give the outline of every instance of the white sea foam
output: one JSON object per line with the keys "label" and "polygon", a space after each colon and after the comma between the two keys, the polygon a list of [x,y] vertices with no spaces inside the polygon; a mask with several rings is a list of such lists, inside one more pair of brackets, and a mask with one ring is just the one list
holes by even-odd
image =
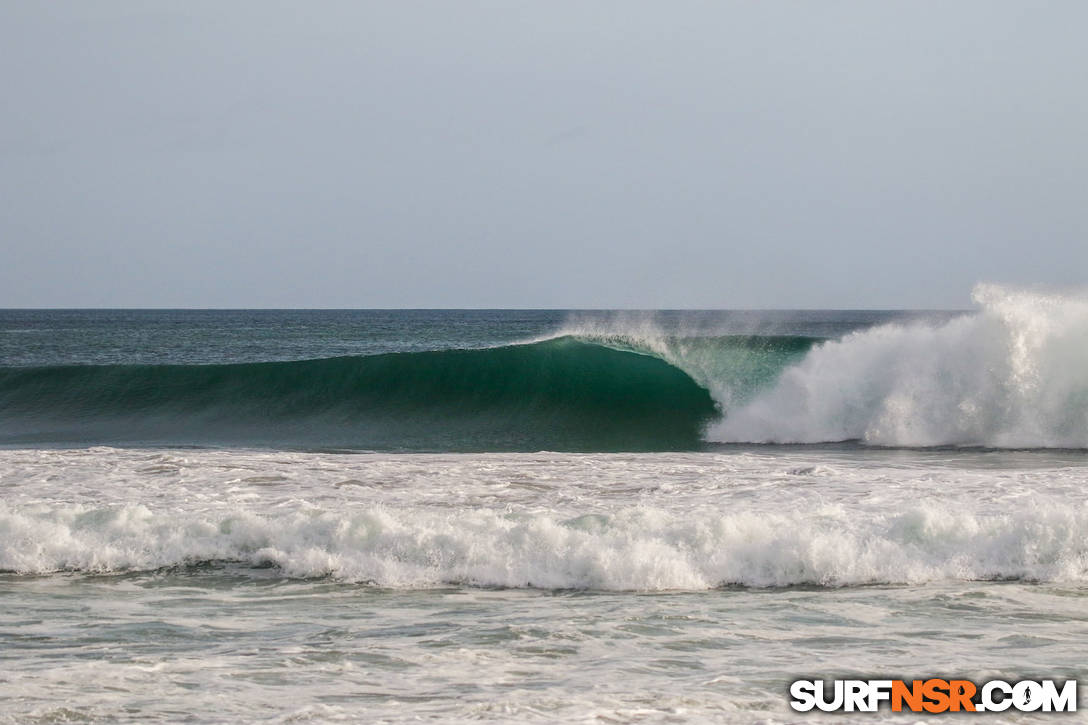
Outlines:
{"label": "white sea foam", "polygon": [[[850,446],[640,454],[507,453],[481,454],[361,454],[229,449],[0,449],[0,568],[32,575],[1,574],[6,656],[14,665],[0,678],[1,722],[132,719],[242,721],[453,719],[505,721],[794,722],[783,696],[801,661],[821,672],[956,672],[971,678],[1012,680],[1042,672],[1077,678],[1084,648],[1082,612],[1088,572],[1088,457],[1068,451],[904,451]],[[823,588],[706,590],[729,582],[762,587],[813,583]],[[57,572],[155,572],[136,576],[33,576]],[[673,591],[667,596],[633,596],[616,590]],[[535,588],[587,588],[598,592],[540,592]],[[914,586],[851,586],[884,581]],[[979,581],[1019,577],[1021,583]]]}
{"label": "white sea foam", "polygon": [[42,504],[19,507],[0,505],[0,569],[24,573],[131,571],[222,561],[278,566],[288,577],[324,577],[389,587],[427,587],[452,583],[487,586],[624,590],[700,590],[724,585],[779,586],[798,584],[839,585],[1007,578],[1078,582],[1088,581],[1088,509],[1067,506],[1033,507],[1001,515],[986,515],[934,506],[916,506],[902,512],[863,518],[840,506],[757,514],[739,511],[680,516],[649,507],[626,507],[609,516],[597,514],[564,519],[547,513],[525,514],[486,509],[443,510],[373,506],[344,511],[306,505],[287,513],[257,514],[241,506],[215,515],[158,511],[141,504],[106,507]]}
{"label": "white sea foam", "polygon": [[784,371],[775,387],[727,416],[709,434],[710,440],[757,442],[814,442],[856,439],[879,445],[976,445],[998,447],[1088,447],[1088,297],[1011,290],[992,285],[978,285],[973,295],[980,308],[978,313],[941,324],[884,325],[816,346],[802,362]]}

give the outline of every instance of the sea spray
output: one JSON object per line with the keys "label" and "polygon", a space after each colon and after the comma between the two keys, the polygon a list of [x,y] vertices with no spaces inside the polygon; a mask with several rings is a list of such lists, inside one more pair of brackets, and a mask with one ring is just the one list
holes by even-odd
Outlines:
{"label": "sea spray", "polygon": [[1008,290],[994,285],[978,285],[973,295],[981,310],[942,324],[889,324],[861,331],[816,346],[800,363],[784,370],[775,386],[739,409],[732,410],[707,436],[713,441],[809,443],[855,439],[878,445],[906,446],[971,445],[994,447],[1088,447],[1088,299],[1082,296]]}

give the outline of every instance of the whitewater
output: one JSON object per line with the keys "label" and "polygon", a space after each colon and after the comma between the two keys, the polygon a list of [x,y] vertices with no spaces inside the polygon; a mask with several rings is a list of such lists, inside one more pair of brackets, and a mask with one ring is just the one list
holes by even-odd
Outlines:
{"label": "whitewater", "polygon": [[858,332],[816,346],[801,363],[785,370],[773,389],[726,417],[710,434],[711,440],[808,443],[851,439],[887,446],[971,445],[1004,448],[1088,448],[1088,296],[1010,290],[992,285],[978,285],[972,295],[980,310],[943,324],[892,324]]}
{"label": "whitewater", "polygon": [[968,678],[1088,677],[1082,653],[1088,640],[1088,511],[1082,493],[1088,481],[1085,456],[1071,451],[910,451],[852,446],[659,453],[354,454],[233,449],[66,448],[0,450],[0,596],[1,722],[230,720],[287,722],[461,720],[557,722],[798,722],[785,700],[787,683],[798,677],[961,675]]}
{"label": "whitewater", "polygon": [[166,568],[237,563],[252,567],[274,567],[287,578],[332,580],[386,587],[425,588],[453,585],[630,591],[705,590],[731,585],[759,587],[904,584],[954,580],[1024,580],[1081,584],[1088,581],[1088,508],[1075,495],[1085,482],[1080,458],[1030,454],[1011,459],[1011,469],[994,474],[992,454],[953,459],[934,454],[904,466],[895,456],[860,457],[852,452],[597,455],[529,454],[348,456],[316,453],[205,451],[174,452],[90,449],[81,451],[2,451],[0,457],[7,492],[0,508],[0,570],[24,574],[150,572]]}
{"label": "whitewater", "polygon": [[[1082,295],[979,286],[974,310],[945,312],[187,311],[0,311],[0,722],[372,722],[447,721],[783,723],[818,720],[788,709],[788,683],[796,678],[953,676],[971,679],[1088,678],[1088,364],[1088,302]],[[1036,722],[1046,716],[1005,714],[992,722]],[[886,711],[865,719],[905,722]]]}

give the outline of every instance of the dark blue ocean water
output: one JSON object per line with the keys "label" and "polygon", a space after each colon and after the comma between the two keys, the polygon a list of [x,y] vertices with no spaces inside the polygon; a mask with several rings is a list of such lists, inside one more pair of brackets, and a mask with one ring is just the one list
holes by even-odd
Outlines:
{"label": "dark blue ocean water", "polygon": [[888,311],[584,311],[560,310],[0,310],[0,366],[36,366],[70,364],[195,364],[297,360],[341,356],[496,346],[556,334],[570,321],[596,320],[619,331],[648,320],[668,334],[766,334],[831,337],[893,320],[944,319],[955,313]]}

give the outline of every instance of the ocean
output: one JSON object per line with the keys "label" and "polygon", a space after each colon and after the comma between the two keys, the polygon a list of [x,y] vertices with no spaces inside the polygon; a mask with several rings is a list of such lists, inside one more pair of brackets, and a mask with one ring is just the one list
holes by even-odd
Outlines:
{"label": "ocean", "polygon": [[[788,685],[795,679],[953,677],[973,680],[1088,679],[1088,302],[1082,297],[980,286],[968,311],[0,310],[0,722],[690,722],[775,723],[828,719],[791,710]],[[1009,711],[986,722],[1031,722],[1055,717]],[[846,720],[918,720],[886,710]]]}

